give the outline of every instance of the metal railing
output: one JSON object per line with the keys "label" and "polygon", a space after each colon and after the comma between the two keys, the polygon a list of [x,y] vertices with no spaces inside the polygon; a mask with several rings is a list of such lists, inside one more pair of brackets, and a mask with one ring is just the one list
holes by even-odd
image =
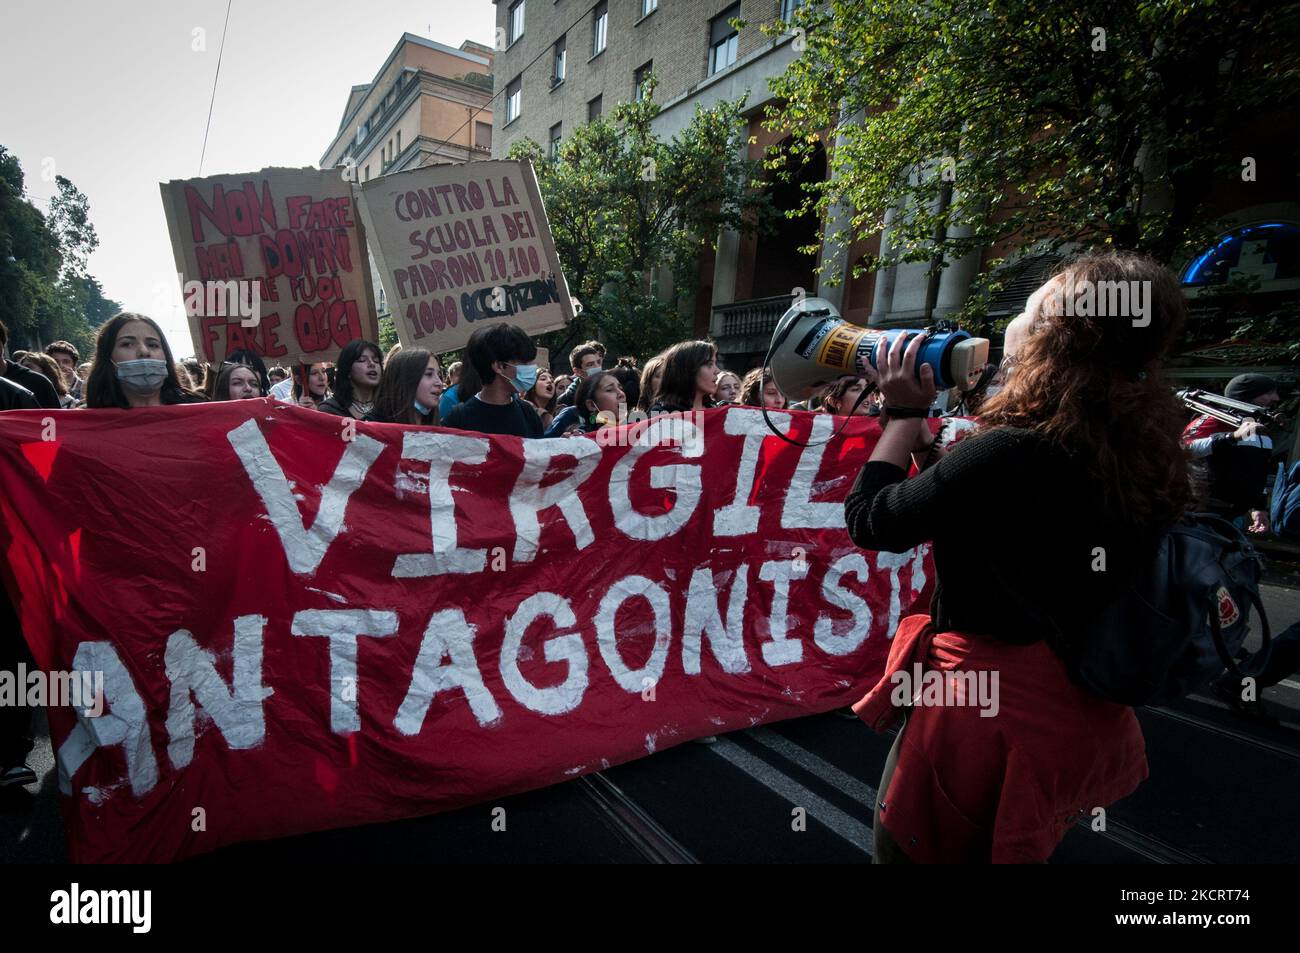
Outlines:
{"label": "metal railing", "polygon": [[714,324],[719,337],[770,335],[775,329],[780,318],[789,308],[793,300],[791,294],[753,299],[713,306]]}

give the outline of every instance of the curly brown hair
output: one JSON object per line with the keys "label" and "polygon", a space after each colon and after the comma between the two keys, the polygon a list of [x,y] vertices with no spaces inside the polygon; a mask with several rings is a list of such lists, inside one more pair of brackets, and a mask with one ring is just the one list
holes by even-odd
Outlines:
{"label": "curly brown hair", "polygon": [[[1047,293],[1033,316],[1030,334],[1015,356],[1005,387],[979,409],[982,426],[1029,428],[1079,456],[1102,489],[1107,509],[1138,526],[1169,526],[1187,509],[1191,496],[1186,457],[1180,443],[1183,413],[1160,367],[1160,360],[1180,336],[1186,319],[1185,299],[1173,275],[1156,260],[1131,252],[1108,251],[1087,254],[1067,264],[1050,282],[1058,293]],[[1147,293],[1147,309],[1142,322],[1123,315],[1081,315],[1083,296],[1106,287],[1102,282],[1140,282]],[[1069,297],[1074,307],[1057,307]]]}

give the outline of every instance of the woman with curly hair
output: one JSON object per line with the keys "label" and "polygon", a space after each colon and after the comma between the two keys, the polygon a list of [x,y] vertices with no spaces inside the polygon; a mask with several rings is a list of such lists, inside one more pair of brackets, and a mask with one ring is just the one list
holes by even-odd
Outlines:
{"label": "woman with curly hair", "polygon": [[[913,671],[985,686],[959,703],[911,706],[882,774],[875,826],[876,862],[1046,861],[1074,820],[1131,794],[1148,773],[1143,736],[1132,708],[1093,695],[1070,679],[1065,661],[1089,633],[1094,619],[1154,557],[1159,540],[1184,512],[1191,497],[1185,457],[1179,445],[1182,411],[1161,370],[1161,360],[1180,335],[1187,309],[1179,284],[1159,262],[1134,254],[1111,252],[1087,256],[1067,266],[1030,297],[1006,386],[981,407],[979,428],[944,454],[925,417],[937,393],[930,367],[915,368],[923,334],[898,338],[877,363],[885,429],[845,503],[848,534],[863,549],[898,553],[931,542],[938,582],[929,614],[903,618],[892,640],[885,678],[853,708],[872,728],[885,729],[921,686],[898,693],[899,677]],[[1104,281],[1150,289],[1143,322],[1124,316],[1085,316],[1064,305]],[[1102,552],[1106,571],[1094,571]]]}

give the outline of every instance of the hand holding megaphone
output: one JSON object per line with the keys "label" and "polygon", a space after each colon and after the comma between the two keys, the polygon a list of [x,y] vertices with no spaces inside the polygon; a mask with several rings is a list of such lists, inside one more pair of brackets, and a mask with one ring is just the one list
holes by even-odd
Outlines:
{"label": "hand holding megaphone", "polygon": [[[875,375],[877,386],[884,396],[886,407],[902,407],[927,410],[936,399],[938,392],[934,377],[934,369],[930,363],[922,363],[918,375],[917,362],[927,338],[926,331],[909,336],[901,334],[880,340],[876,356]],[[869,367],[870,363],[864,354],[862,363]]]}

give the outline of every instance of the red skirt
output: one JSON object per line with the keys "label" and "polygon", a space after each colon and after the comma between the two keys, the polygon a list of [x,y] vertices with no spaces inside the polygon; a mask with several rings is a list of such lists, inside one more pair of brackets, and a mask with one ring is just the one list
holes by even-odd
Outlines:
{"label": "red skirt", "polygon": [[[926,614],[903,618],[895,635],[883,678],[853,709],[875,731],[885,731],[906,710],[894,703],[918,687],[915,676],[925,670],[962,673],[962,681],[943,676],[967,691],[923,691],[908,717],[896,766],[887,791],[881,791],[880,821],[914,863],[1045,862],[1075,821],[1091,822],[1097,811],[1131,794],[1148,775],[1144,740],[1133,709],[1098,697],[1072,683],[1061,660],[1042,642],[1024,647],[954,632],[935,633]],[[976,704],[966,672],[995,687],[996,707]],[[933,689],[941,680],[933,675],[919,680]]]}

